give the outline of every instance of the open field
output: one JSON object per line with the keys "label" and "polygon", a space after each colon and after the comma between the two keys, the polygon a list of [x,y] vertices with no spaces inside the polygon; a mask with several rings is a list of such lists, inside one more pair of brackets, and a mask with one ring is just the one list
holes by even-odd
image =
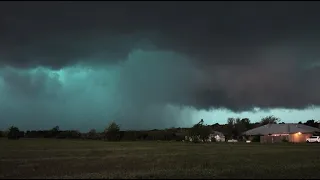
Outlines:
{"label": "open field", "polygon": [[240,143],[236,144],[225,143],[197,144],[178,142],[116,142],[112,143],[100,141],[76,140],[36,139],[23,139],[16,141],[11,141],[4,139],[0,139],[0,178],[320,178],[320,145],[316,144],[244,144]]}

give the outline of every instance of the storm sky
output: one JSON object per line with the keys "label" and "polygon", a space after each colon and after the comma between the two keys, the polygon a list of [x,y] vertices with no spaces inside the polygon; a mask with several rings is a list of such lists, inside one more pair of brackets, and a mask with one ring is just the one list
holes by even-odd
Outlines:
{"label": "storm sky", "polygon": [[161,2],[84,2],[53,2],[9,2],[0,2],[0,130],[15,125],[22,129],[47,129],[59,125],[61,129],[76,129],[85,131],[92,128],[103,129],[111,120],[119,123],[123,129],[158,129],[170,127],[189,126],[203,118],[207,124],[225,123],[228,117],[247,117],[254,121],[259,121],[263,116],[272,115],[279,117],[283,122],[296,122],[311,119],[320,119],[320,80],[320,2],[202,2],[198,1],[182,2],[167,1]]}

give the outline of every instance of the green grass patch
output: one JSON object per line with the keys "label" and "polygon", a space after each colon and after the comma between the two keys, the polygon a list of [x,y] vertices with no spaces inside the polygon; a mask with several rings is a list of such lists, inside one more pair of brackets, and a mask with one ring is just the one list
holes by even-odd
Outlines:
{"label": "green grass patch", "polygon": [[68,140],[46,139],[21,139],[16,141],[10,140],[0,139],[0,178],[134,178],[149,178],[153,179],[162,178],[276,178],[295,178],[299,179],[312,178],[320,178],[320,173],[319,169],[320,165],[320,146],[317,144],[292,144],[288,143],[270,144],[250,143],[252,144],[238,143],[224,143],[198,144],[178,142],[110,142],[87,140]]}

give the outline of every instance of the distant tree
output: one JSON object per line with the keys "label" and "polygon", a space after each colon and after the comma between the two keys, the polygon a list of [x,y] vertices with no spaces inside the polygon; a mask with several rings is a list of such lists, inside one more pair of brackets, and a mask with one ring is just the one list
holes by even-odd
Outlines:
{"label": "distant tree", "polygon": [[300,122],[299,120],[298,124],[302,124],[301,120]]}
{"label": "distant tree", "polygon": [[74,139],[82,138],[81,137],[81,133],[77,130],[73,130],[69,131],[68,137]]}
{"label": "distant tree", "polygon": [[52,128],[52,131],[56,131],[56,132],[60,131],[60,130],[59,126],[54,126],[56,127]]}
{"label": "distant tree", "polygon": [[178,130],[178,128],[172,127],[168,130],[171,132],[177,132]]}
{"label": "distant tree", "polygon": [[202,118],[200,121],[191,128],[189,132],[189,136],[193,139],[193,142],[198,142],[199,138],[204,141],[206,141],[208,138],[212,130],[210,126],[207,126],[203,124],[204,122]]}
{"label": "distant tree", "polygon": [[119,132],[120,130],[120,126],[115,123],[116,122],[111,122],[105,130],[107,132]]}
{"label": "distant tree", "polygon": [[212,132],[212,130],[210,126],[204,125],[206,126],[202,126],[200,132],[200,138],[205,142],[209,137],[209,136]]}
{"label": "distant tree", "polygon": [[97,137],[97,133],[95,129],[91,129],[88,133],[88,139],[96,139]]}
{"label": "distant tree", "polygon": [[232,135],[236,136],[237,139],[240,135],[241,137],[241,134],[247,130],[251,129],[250,128],[250,120],[248,118],[244,118],[240,120],[238,117],[236,120],[235,129],[237,130],[235,131],[236,133]]}
{"label": "distant tree", "polygon": [[4,137],[4,135],[3,131],[0,131],[0,138],[3,137]]}
{"label": "distant tree", "polygon": [[8,131],[7,137],[9,138],[7,139],[15,139],[16,140],[20,138],[20,131],[18,127],[12,126],[11,126]]}
{"label": "distant tree", "polygon": [[197,128],[198,127],[193,126],[188,132],[188,136],[192,139],[192,141],[196,143],[199,142],[200,138],[199,140],[200,136],[199,138],[199,132]]}
{"label": "distant tree", "polygon": [[241,118],[241,123],[245,126],[245,130],[248,130],[252,128],[252,126],[249,118],[243,118],[242,120]]}
{"label": "distant tree", "polygon": [[280,120],[280,118],[275,117],[271,115],[272,116],[268,116],[261,119],[260,123],[261,125],[272,124],[277,124]]}
{"label": "distant tree", "polygon": [[226,133],[229,138],[238,139],[239,139],[243,132],[252,128],[253,126],[253,124],[251,124],[249,119],[247,118],[239,119],[241,118],[228,118],[226,126],[227,130],[227,133]]}
{"label": "distant tree", "polygon": [[220,126],[220,124],[218,123],[216,123],[210,126],[213,128],[216,128]]}
{"label": "distant tree", "polygon": [[313,127],[318,128],[319,127],[319,123],[314,120],[308,120],[303,124]]}
{"label": "distant tree", "polygon": [[227,132],[226,134],[228,138],[234,138],[235,130],[236,119],[234,118],[228,118],[226,126]]}
{"label": "distant tree", "polygon": [[110,141],[115,141],[120,140],[120,133],[119,135],[120,130],[120,126],[113,121],[105,128],[104,133],[105,139],[106,139]]}
{"label": "distant tree", "polygon": [[228,118],[227,123],[227,125],[231,126],[231,127],[235,125],[236,119],[234,118]]}
{"label": "distant tree", "polygon": [[52,137],[56,137],[59,133],[60,129],[59,126],[56,126],[50,130],[50,133]]}
{"label": "distant tree", "polygon": [[21,138],[25,137],[25,132],[23,131],[19,131],[19,136],[18,134],[19,138]]}

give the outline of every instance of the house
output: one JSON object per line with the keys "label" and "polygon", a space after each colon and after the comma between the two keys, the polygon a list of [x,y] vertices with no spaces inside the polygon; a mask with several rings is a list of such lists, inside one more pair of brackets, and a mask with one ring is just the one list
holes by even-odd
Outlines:
{"label": "house", "polygon": [[287,124],[269,124],[249,130],[243,133],[243,135],[252,136],[260,136],[260,142],[263,143],[271,143],[287,141],[288,142],[296,142],[294,143],[302,142],[306,142],[306,139],[310,137],[316,132],[320,132],[320,129],[309,126],[302,124],[289,123]]}

